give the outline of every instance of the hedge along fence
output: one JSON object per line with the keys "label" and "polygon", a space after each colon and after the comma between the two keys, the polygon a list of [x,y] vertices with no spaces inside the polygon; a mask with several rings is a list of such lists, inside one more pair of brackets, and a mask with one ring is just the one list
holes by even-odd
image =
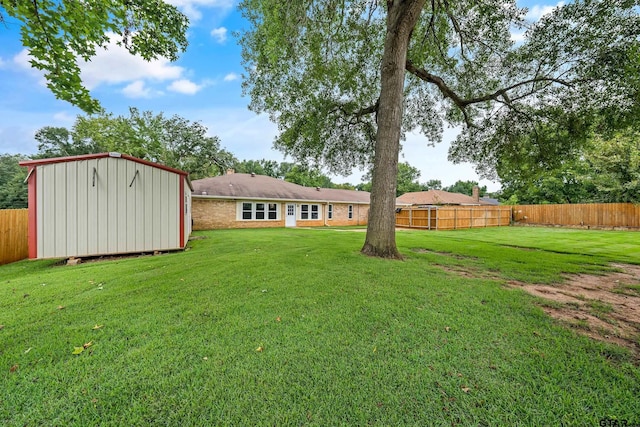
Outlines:
{"label": "hedge along fence", "polygon": [[513,221],[518,224],[526,224],[583,227],[588,228],[592,227],[613,228],[640,228],[640,206],[629,203],[610,203],[608,204],[570,204],[548,205],[519,205],[513,206]]}
{"label": "hedge along fence", "polygon": [[508,226],[511,222],[512,211],[510,206],[431,206],[433,207],[415,208],[404,208],[396,210],[396,227],[416,228],[432,230],[447,230],[490,227]]}
{"label": "hedge along fence", "polygon": [[28,257],[28,209],[11,209],[9,210],[0,210],[0,265],[24,259]]}

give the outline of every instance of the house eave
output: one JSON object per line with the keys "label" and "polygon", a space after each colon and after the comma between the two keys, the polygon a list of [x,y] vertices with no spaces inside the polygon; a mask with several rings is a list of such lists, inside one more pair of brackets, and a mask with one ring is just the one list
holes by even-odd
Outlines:
{"label": "house eave", "polygon": [[298,203],[306,203],[329,204],[339,203],[346,204],[369,205],[369,202],[355,201],[320,200],[308,199],[271,198],[259,197],[235,196],[200,195],[192,193],[192,199],[205,199],[237,201],[241,200],[260,201],[268,201],[285,203],[289,202]]}

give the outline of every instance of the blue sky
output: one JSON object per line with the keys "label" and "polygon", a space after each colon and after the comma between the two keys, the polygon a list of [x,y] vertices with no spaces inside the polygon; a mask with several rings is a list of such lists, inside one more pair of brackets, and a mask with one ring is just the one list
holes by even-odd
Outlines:
{"label": "blue sky", "polygon": [[[270,159],[278,161],[289,160],[271,147],[278,128],[264,115],[257,115],[247,109],[249,99],[242,96],[241,83],[242,70],[240,48],[232,33],[246,25],[236,9],[237,0],[169,0],[189,16],[191,22],[188,33],[189,47],[174,64],[162,59],[148,63],[130,55],[114,44],[81,67],[83,81],[108,112],[127,115],[129,106],[170,116],[176,114],[192,121],[199,121],[208,128],[210,134],[221,138],[221,145],[240,159]],[[36,131],[45,126],[71,127],[81,111],[67,103],[56,99],[45,86],[41,73],[29,67],[28,58],[19,38],[19,23],[6,16],[0,8],[6,22],[0,26],[0,154],[34,154],[37,150],[37,143],[33,137]],[[479,180],[472,166],[467,164],[454,165],[447,161],[448,144],[456,135],[456,129],[447,129],[442,144],[429,147],[427,139],[416,133],[411,133],[403,143],[402,159],[421,170],[421,182],[439,178],[445,186],[460,180]],[[549,5],[521,3],[530,8],[529,18],[534,20],[551,9]],[[332,177],[334,182],[360,182],[363,171],[356,170],[349,177]],[[481,180],[491,190],[498,190],[499,183]]]}

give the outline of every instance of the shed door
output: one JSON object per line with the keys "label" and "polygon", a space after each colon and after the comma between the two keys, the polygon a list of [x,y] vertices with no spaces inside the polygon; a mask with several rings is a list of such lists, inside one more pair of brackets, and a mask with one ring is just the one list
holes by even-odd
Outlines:
{"label": "shed door", "polygon": [[288,227],[295,227],[296,225],[296,219],[295,204],[287,204],[286,219],[285,226]]}

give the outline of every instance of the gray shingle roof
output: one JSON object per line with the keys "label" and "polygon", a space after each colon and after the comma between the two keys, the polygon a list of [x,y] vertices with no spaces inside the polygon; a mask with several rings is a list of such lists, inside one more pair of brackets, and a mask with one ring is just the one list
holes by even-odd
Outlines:
{"label": "gray shingle roof", "polygon": [[431,190],[427,191],[406,193],[400,196],[396,199],[396,203],[402,205],[488,205],[492,203],[482,201],[476,201],[470,196],[458,193],[453,193],[441,190]]}
{"label": "gray shingle roof", "polygon": [[314,188],[302,186],[282,180],[266,176],[237,173],[191,181],[193,188],[193,197],[200,198],[212,197],[219,198],[242,199],[277,200],[331,202],[343,202],[363,204],[368,204],[370,199],[370,192],[339,189]]}

